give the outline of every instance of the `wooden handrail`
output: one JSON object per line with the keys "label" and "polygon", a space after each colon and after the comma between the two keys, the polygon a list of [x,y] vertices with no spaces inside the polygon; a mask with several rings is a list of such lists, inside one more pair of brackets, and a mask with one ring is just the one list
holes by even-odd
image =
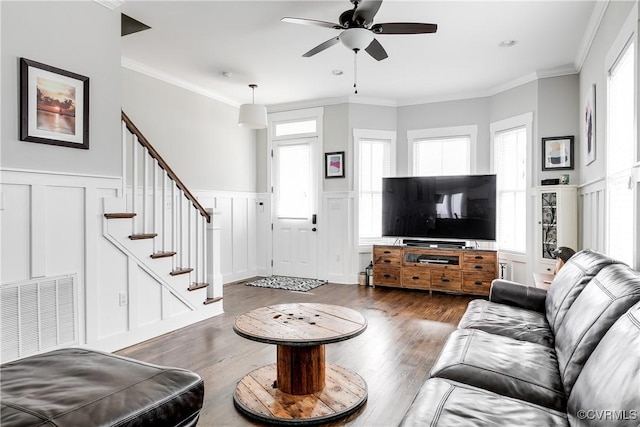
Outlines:
{"label": "wooden handrail", "polygon": [[159,165],[185,194],[185,196],[207,221],[210,222],[211,218],[209,214],[201,204],[197,200],[160,155],[126,114],[122,111],[121,116],[127,128],[132,134],[136,135],[140,144],[146,148],[151,156],[157,161]]}

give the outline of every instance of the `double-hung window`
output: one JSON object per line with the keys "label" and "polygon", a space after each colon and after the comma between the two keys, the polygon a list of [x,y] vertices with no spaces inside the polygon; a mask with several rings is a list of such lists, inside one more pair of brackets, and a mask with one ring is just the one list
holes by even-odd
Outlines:
{"label": "double-hung window", "polygon": [[493,159],[493,170],[497,176],[497,245],[499,250],[508,251],[521,254],[527,253],[527,212],[528,162],[527,155],[531,137],[532,113],[519,116],[491,124]]}
{"label": "double-hung window", "polygon": [[395,132],[387,131],[354,129],[355,176],[356,176],[355,188],[357,192],[358,244],[361,246],[370,245],[381,242],[382,192],[382,178],[394,176],[396,171],[395,162],[395,154],[396,136]]}
{"label": "double-hung window", "polygon": [[634,102],[635,86],[634,80],[635,70],[635,48],[633,38],[627,38],[623,43],[623,48],[619,46],[612,51],[608,73],[607,128],[607,189],[608,193],[607,214],[607,254],[634,267],[634,221],[635,215],[633,190],[635,186],[632,169],[636,159],[634,130],[635,124],[634,118],[635,114]]}
{"label": "double-hung window", "polygon": [[407,138],[409,145],[409,164],[412,169],[413,176],[427,176],[460,175],[472,173],[471,157],[476,145],[477,126],[462,126],[460,127],[413,130],[407,131]]}

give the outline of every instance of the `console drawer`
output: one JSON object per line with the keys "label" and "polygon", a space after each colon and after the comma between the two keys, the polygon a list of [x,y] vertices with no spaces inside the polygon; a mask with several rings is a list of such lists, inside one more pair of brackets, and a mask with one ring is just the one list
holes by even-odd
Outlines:
{"label": "console drawer", "polygon": [[401,287],[401,268],[381,265],[375,265],[374,268],[373,277],[374,285],[388,286]]}
{"label": "console drawer", "polygon": [[464,266],[464,272],[475,272],[493,276],[495,277],[496,272],[496,268],[495,263],[470,263],[466,262]]}
{"label": "console drawer", "polygon": [[489,295],[492,279],[493,281],[494,276],[481,273],[466,273],[466,271],[463,275],[462,288],[463,293],[479,295]]}
{"label": "console drawer", "polygon": [[440,290],[461,293],[462,275],[461,271],[453,271],[449,269],[434,269],[431,270],[431,290]]}
{"label": "console drawer", "polygon": [[471,264],[496,264],[496,252],[478,251],[468,251],[463,253],[463,262],[468,265]]}
{"label": "console drawer", "polygon": [[402,251],[400,247],[378,247],[374,246],[373,257],[373,261],[374,265],[400,266],[402,258]]}
{"label": "console drawer", "polygon": [[402,270],[402,276],[403,278],[402,283],[403,287],[407,288],[420,289],[429,289],[430,285],[430,278],[431,278],[429,269],[418,267],[404,267]]}

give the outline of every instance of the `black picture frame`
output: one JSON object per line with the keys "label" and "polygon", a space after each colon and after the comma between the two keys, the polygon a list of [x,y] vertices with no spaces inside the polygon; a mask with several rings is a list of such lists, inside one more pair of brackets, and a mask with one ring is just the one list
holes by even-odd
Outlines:
{"label": "black picture frame", "polygon": [[325,153],[325,178],[329,179],[332,178],[345,178],[345,154],[344,150],[339,152],[333,152]]}
{"label": "black picture frame", "polygon": [[39,143],[83,149],[89,149],[89,78],[81,75],[24,58],[20,58],[20,140]]}
{"label": "black picture frame", "polygon": [[575,166],[574,157],[574,136],[562,136],[558,137],[552,137],[542,138],[542,171],[561,170],[573,170]]}

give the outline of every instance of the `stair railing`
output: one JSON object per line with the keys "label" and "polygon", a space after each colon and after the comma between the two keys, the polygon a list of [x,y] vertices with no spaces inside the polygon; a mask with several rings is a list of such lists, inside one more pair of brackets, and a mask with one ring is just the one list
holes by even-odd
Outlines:
{"label": "stair railing", "polygon": [[[207,250],[207,235],[212,217],[198,201],[126,114],[122,111],[122,140],[123,194],[128,194],[126,186],[131,185],[130,202],[131,212],[135,213],[137,218],[133,221],[131,238],[154,238],[152,258],[171,257],[173,261],[171,275],[190,274],[194,280],[188,289],[194,290],[207,286],[207,302],[215,299],[213,287],[207,285],[212,272],[208,272],[209,266]],[[128,164],[129,152],[131,160]]]}

